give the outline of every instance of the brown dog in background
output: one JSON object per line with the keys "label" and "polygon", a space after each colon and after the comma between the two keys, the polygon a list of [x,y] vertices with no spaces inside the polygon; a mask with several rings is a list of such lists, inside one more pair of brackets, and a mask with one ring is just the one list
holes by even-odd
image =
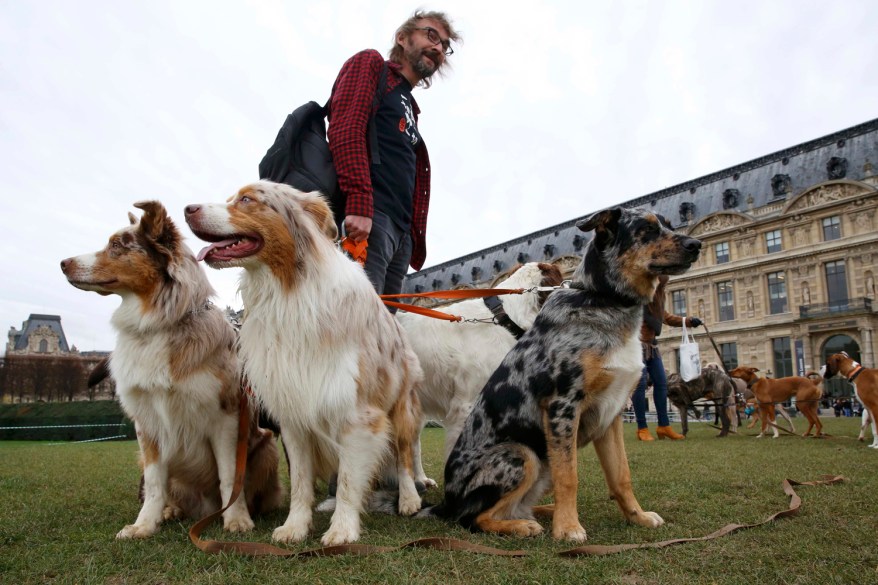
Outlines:
{"label": "brown dog in background", "polygon": [[777,438],[779,434],[775,425],[775,403],[781,403],[795,396],[797,409],[802,413],[809,422],[809,426],[803,436],[809,436],[812,428],[816,427],[816,436],[822,436],[822,424],[819,419],[818,412],[819,401],[822,395],[819,377],[813,379],[809,377],[795,376],[774,379],[757,376],[758,368],[740,366],[728,372],[731,377],[742,379],[753,392],[758,402],[761,424],[761,431],[758,437],[764,436],[768,424],[772,423],[773,437]]}
{"label": "brown dog in background", "polygon": [[[836,375],[846,378],[854,387],[854,391],[857,398],[864,406],[866,410],[871,416],[871,421],[873,440],[870,447],[878,449],[878,429],[876,429],[875,415],[878,414],[878,369],[872,369],[863,367],[846,353],[842,352],[832,355],[828,358],[823,371],[824,378],[828,379]],[[865,428],[861,428],[859,440],[863,440]],[[863,420],[863,427],[867,423],[864,415]]]}

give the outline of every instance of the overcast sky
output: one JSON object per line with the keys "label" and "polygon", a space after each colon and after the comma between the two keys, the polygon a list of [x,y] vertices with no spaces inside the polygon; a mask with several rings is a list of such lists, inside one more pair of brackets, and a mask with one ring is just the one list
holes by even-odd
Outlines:
{"label": "overcast sky", "polygon": [[[387,55],[395,28],[418,7],[446,10],[466,40],[450,60],[452,70],[429,89],[414,92],[422,111],[420,128],[431,155],[433,178],[427,265],[435,264],[878,117],[878,3],[872,0],[621,1],[510,1],[450,0],[441,3],[338,1],[185,1],[3,0],[0,4],[0,179],[2,183],[0,325],[20,327],[31,313],[60,314],[69,343],[83,350],[111,350],[115,337],[108,321],[120,300],[74,289],[59,270],[60,259],[101,249],[112,232],[125,225],[134,201],[157,198],[167,206],[194,252],[202,246],[184,224],[182,210],[187,203],[223,200],[257,176],[257,165],[290,109],[308,100],[325,101],[340,65],[354,52],[372,47]],[[240,307],[236,271],[208,271],[220,306]]]}

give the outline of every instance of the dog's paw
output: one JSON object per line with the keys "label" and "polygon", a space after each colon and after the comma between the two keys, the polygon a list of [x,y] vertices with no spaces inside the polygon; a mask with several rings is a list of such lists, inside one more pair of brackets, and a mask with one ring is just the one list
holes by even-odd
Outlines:
{"label": "dog's paw", "polygon": [[224,529],[229,532],[235,533],[240,532],[249,532],[255,528],[255,524],[251,518],[247,515],[242,515],[231,518],[224,519]]}
{"label": "dog's paw", "polygon": [[336,506],[336,498],[330,496],[321,502],[316,506],[316,511],[321,512],[331,512],[335,510]]}
{"label": "dog's paw", "polygon": [[430,489],[438,487],[438,483],[431,478],[424,477],[416,480],[416,484],[418,483],[423,484],[425,489]]}
{"label": "dog's paw", "polygon": [[334,546],[354,542],[359,539],[359,527],[349,527],[351,526],[340,528],[330,526],[330,529],[325,533],[321,539],[322,544],[325,546]]}
{"label": "dog's paw", "polygon": [[173,520],[179,520],[183,518],[184,514],[183,510],[179,507],[174,505],[167,505],[163,510],[162,516],[164,521]]}
{"label": "dog's paw", "polygon": [[655,528],[664,524],[663,518],[655,512],[647,511],[641,511],[629,518],[630,522],[644,527]]}
{"label": "dog's paw", "polygon": [[398,512],[401,516],[410,516],[418,512],[421,508],[421,498],[416,494],[413,496],[404,496],[403,492],[400,492]]}
{"label": "dog's paw", "polygon": [[158,530],[158,525],[141,525],[133,524],[126,526],[116,534],[116,539],[138,539],[147,538],[154,535]]}
{"label": "dog's paw", "polygon": [[273,530],[272,540],[282,543],[295,543],[300,542],[308,536],[309,530],[308,525],[292,526],[285,524]]}
{"label": "dog's paw", "polygon": [[553,526],[552,535],[554,539],[561,540],[566,540],[574,542],[585,542],[587,539],[587,534],[585,529],[578,523],[568,526]]}
{"label": "dog's paw", "polygon": [[522,520],[515,523],[511,530],[511,531],[515,536],[526,537],[530,537],[540,535],[544,530],[543,528],[539,523],[534,520]]}

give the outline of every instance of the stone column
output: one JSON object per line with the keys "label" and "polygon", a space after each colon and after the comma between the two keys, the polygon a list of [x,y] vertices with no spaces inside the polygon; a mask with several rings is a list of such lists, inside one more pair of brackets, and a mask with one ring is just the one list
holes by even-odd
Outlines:
{"label": "stone column", "polygon": [[860,333],[862,342],[861,351],[862,366],[869,368],[875,368],[875,355],[873,341],[872,330],[869,328],[861,328]]}

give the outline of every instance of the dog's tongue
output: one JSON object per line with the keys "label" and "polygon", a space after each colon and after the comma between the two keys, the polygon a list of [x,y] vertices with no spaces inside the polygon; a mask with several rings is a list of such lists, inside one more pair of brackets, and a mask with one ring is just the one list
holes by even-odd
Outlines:
{"label": "dog's tongue", "polygon": [[218,242],[213,243],[205,247],[198,253],[197,258],[198,261],[202,261],[207,255],[210,251],[216,249],[232,245],[238,240],[233,239],[229,239]]}

